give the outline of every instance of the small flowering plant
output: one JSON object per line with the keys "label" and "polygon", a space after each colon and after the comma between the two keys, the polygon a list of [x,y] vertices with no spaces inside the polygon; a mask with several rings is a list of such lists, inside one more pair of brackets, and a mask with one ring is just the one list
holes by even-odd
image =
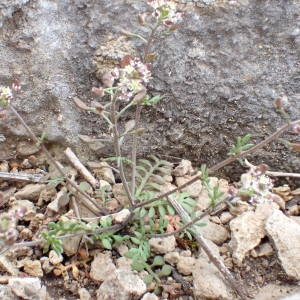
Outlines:
{"label": "small flowering plant", "polygon": [[247,173],[242,174],[241,179],[241,186],[237,193],[242,200],[246,200],[252,204],[256,205],[260,203],[272,201],[274,200],[274,194],[271,192],[273,187],[273,183],[271,179],[265,174],[268,168],[265,164],[260,164],[262,165],[256,166],[252,165]]}
{"label": "small flowering plant", "polygon": [[[151,7],[153,11],[140,14],[138,19],[140,24],[148,27],[151,29],[148,38],[126,31],[122,32],[129,37],[136,37],[141,39],[145,44],[144,54],[142,58],[134,57],[128,55],[123,58],[121,62],[121,67],[106,73],[102,75],[102,87],[94,87],[92,90],[95,94],[101,97],[109,93],[117,101],[130,103],[122,113],[128,108],[133,105],[149,105],[156,104],[161,98],[157,96],[152,98],[147,95],[146,91],[147,85],[151,77],[151,64],[148,62],[157,56],[150,52],[153,41],[161,35],[176,29],[175,25],[182,21],[183,13],[178,11],[175,1],[163,0],[146,0],[147,4]],[[101,114],[104,115],[105,113],[101,108]],[[166,32],[165,27],[169,27]]]}
{"label": "small flowering plant", "polygon": [[13,92],[18,92],[21,90],[21,86],[19,81],[14,81],[11,88],[9,87],[0,86],[0,119],[6,117],[6,110],[7,108],[10,104],[14,97]]}
{"label": "small flowering plant", "polygon": [[133,58],[130,56],[123,57],[122,68],[116,68],[110,72],[104,74],[102,80],[104,87],[96,88],[91,89],[95,94],[99,96],[103,96],[106,94],[115,95],[116,98],[121,101],[128,102],[132,99],[136,104],[137,100],[141,100],[146,94],[146,85],[151,77],[150,64],[143,64],[139,58]]}
{"label": "small flowering plant", "polygon": [[147,3],[153,8],[152,17],[155,18],[158,24],[162,24],[168,27],[174,26],[176,24],[182,21],[183,13],[178,11],[176,3],[174,1],[164,0],[147,0]]}
{"label": "small flowering plant", "polygon": [[0,107],[4,107],[8,105],[13,98],[13,94],[11,89],[9,88],[11,87],[5,87],[1,86],[0,89]]}
{"label": "small flowering plant", "polygon": [[2,214],[2,215],[0,219],[0,246],[2,247],[11,245],[15,243],[18,237],[19,233],[17,229],[16,230],[16,226],[19,220],[24,216],[26,212],[26,208],[22,207],[18,207],[12,211],[8,213]]}

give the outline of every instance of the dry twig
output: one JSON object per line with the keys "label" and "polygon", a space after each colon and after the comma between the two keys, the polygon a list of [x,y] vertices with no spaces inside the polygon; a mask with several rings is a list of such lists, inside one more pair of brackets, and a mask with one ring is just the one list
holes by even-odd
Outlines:
{"label": "dry twig", "polygon": [[[52,156],[45,146],[42,144],[33,132],[30,127],[29,127],[21,116],[12,105],[8,105],[10,109],[20,122],[26,130],[27,131],[29,135],[35,143],[40,144],[41,150],[44,152],[48,159],[54,166],[60,174],[61,176],[66,177],[65,173],[64,172],[63,170]],[[103,214],[104,212],[103,208],[92,198],[86,193],[80,189],[76,183],[70,179],[66,178],[66,182],[75,189],[78,193],[82,195],[87,203],[86,204],[87,207],[90,207],[90,203],[91,203],[96,207],[99,214]]]}
{"label": "dry twig", "polygon": [[72,150],[68,147],[64,152],[65,154],[72,164],[87,181],[88,182],[95,188],[99,187],[99,183],[90,172],[80,161]]}
{"label": "dry twig", "polygon": [[44,175],[45,174],[37,174],[19,173],[14,173],[4,172],[0,172],[0,179],[10,180],[15,181],[36,182],[40,182],[40,181]]}

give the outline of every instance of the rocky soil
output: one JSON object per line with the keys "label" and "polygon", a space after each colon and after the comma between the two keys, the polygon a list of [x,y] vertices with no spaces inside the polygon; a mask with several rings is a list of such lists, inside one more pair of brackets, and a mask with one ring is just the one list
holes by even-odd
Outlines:
{"label": "rocky soil", "polygon": [[[180,237],[151,238],[150,243],[152,253],[163,255],[166,262],[172,266],[173,271],[170,276],[162,278],[162,293],[155,296],[153,283],[147,286],[142,279],[145,273],[131,270],[131,260],[124,255],[129,249],[123,244],[109,252],[98,245],[86,247],[87,243],[77,236],[63,241],[64,254],[59,256],[54,250],[43,254],[41,246],[26,246],[10,249],[0,255],[0,298],[5,300],[28,299],[78,299],[82,300],[95,299],[140,299],[144,300],[171,299],[189,300],[194,299],[216,299],[232,300],[237,298],[216,268],[201,249],[197,249],[195,242]],[[276,202],[261,203],[255,206],[243,201],[238,201],[214,214],[204,218],[206,226],[199,228],[200,232],[209,243],[213,251],[225,264],[235,276],[243,282],[255,300],[300,299],[300,272],[299,268],[300,256],[300,187],[292,190],[287,186],[280,186],[273,189],[273,193],[277,195]],[[22,206],[26,208],[26,214],[17,222],[18,239],[16,243],[36,241],[49,222],[76,218],[75,210],[85,220],[95,216],[78,203],[74,204],[74,197],[69,197],[64,183],[60,183],[55,186],[38,179],[38,174],[42,174],[43,178],[56,178],[55,170],[45,163],[45,157],[34,148],[30,152],[26,145],[23,158],[18,160],[0,161],[0,174],[9,173],[13,176],[24,174],[35,174],[36,182],[27,182],[0,178],[1,211],[0,218]],[[118,211],[127,200],[118,177],[105,162],[84,162],[97,181],[111,192],[111,196],[106,206],[110,213]],[[177,186],[189,179],[193,170],[190,161],[176,161],[171,177],[165,179],[164,189]],[[185,189],[197,202],[198,210],[205,211],[209,205],[207,191],[199,181]],[[64,158],[60,162],[79,184],[83,180]],[[213,183],[220,185],[223,192],[228,194],[229,186],[235,184],[219,178],[212,178]]]}
{"label": "rocky soil", "polygon": [[[139,144],[139,152],[144,154],[153,153],[188,157],[199,165],[204,162],[210,165],[226,155],[228,149],[236,137],[251,133],[256,141],[275,131],[283,123],[272,105],[275,98],[280,97],[289,101],[288,112],[293,120],[299,117],[300,104],[299,97],[300,93],[299,86],[300,5],[298,0],[278,0],[274,1],[248,0],[179,0],[187,15],[184,22],[176,32],[155,44],[155,50],[159,55],[153,66],[153,80],[150,84],[151,93],[164,95],[164,99],[157,107],[144,109],[141,121],[146,131]],[[23,93],[15,102],[16,107],[37,135],[45,131],[52,142],[71,145],[73,149],[86,152],[90,145],[79,139],[78,135],[86,135],[100,138],[107,130],[104,121],[76,109],[73,101],[76,96],[88,104],[95,98],[90,89],[100,84],[99,73],[109,66],[118,64],[124,54],[140,53],[142,46],[138,40],[120,38],[122,30],[144,33],[136,20],[137,14],[148,9],[143,0],[128,0],[101,1],[96,0],[1,0],[0,7],[0,74],[1,85],[9,85],[16,78],[22,82]],[[286,156],[286,146],[278,143],[256,153],[260,162],[271,163],[275,169],[297,172],[300,168],[297,152]],[[7,141],[0,149],[0,159],[16,155],[18,141],[26,139],[27,133],[13,117],[0,122],[0,132]],[[112,152],[111,144],[94,145],[93,150],[101,157]],[[296,143],[300,141],[297,136],[289,135],[289,141]],[[232,179],[232,167],[227,172]]]}

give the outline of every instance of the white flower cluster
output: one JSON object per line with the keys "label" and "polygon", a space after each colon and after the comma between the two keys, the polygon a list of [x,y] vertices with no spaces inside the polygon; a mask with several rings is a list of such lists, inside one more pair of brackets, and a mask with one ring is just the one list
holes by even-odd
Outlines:
{"label": "white flower cluster", "polygon": [[128,64],[124,68],[120,69],[116,69],[111,73],[115,81],[117,81],[118,93],[118,97],[120,100],[129,101],[133,96],[142,91],[146,89],[146,85],[151,77],[151,73],[149,69],[148,65],[142,63],[139,58],[130,58]]}
{"label": "white flower cluster", "polygon": [[183,13],[178,11],[176,3],[174,1],[166,0],[147,0],[147,2],[154,10],[152,16],[163,23],[164,25],[168,26],[172,26],[182,21]]}
{"label": "white flower cluster", "polygon": [[9,87],[5,87],[1,86],[0,89],[0,106],[5,106],[10,103],[10,102],[13,98],[13,94],[12,91]]}
{"label": "white flower cluster", "polygon": [[273,187],[273,183],[271,179],[267,176],[260,170],[259,166],[257,167],[253,166],[249,171],[241,176],[241,183],[242,185],[239,190],[239,195],[247,195],[249,202],[255,205],[260,203],[272,201],[274,200],[274,194],[271,192]]}

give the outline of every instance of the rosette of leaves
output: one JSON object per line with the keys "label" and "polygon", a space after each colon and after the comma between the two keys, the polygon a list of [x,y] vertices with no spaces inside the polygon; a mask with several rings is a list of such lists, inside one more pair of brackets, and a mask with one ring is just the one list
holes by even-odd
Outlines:
{"label": "rosette of leaves", "polygon": [[120,243],[124,240],[128,238],[128,236],[122,236],[110,230],[104,232],[98,233],[102,229],[112,226],[112,220],[109,216],[105,218],[101,218],[99,222],[94,222],[86,223],[82,221],[70,220],[60,220],[57,222],[50,222],[48,226],[50,230],[43,232],[41,235],[44,240],[43,249],[44,253],[48,252],[50,248],[54,250],[59,254],[63,253],[63,239],[71,235],[76,234],[89,235],[92,237],[88,240],[91,242],[100,241],[102,247],[106,249],[112,249],[113,244]]}
{"label": "rosette of leaves", "polygon": [[127,257],[132,259],[132,263],[131,266],[134,270],[139,271],[146,270],[147,274],[143,279],[146,284],[150,285],[154,279],[156,282],[160,282],[160,278],[166,276],[170,275],[172,271],[172,267],[165,263],[163,256],[155,256],[153,259],[151,256],[150,246],[149,242],[145,236],[145,230],[142,229],[141,231],[134,231],[134,236],[131,237],[130,240],[134,246],[130,248],[130,249],[126,254]]}
{"label": "rosette of leaves", "polygon": [[[141,202],[149,200],[154,198],[161,193],[161,188],[165,183],[164,176],[171,176],[172,164],[164,160],[162,160],[154,156],[151,156],[151,160],[141,159],[136,167],[137,171],[137,182],[136,199]],[[163,199],[158,200],[135,210],[135,215],[134,220],[136,221],[134,226],[138,230],[145,229],[145,233],[164,233],[168,225],[168,220],[167,216],[175,216],[176,212],[170,203],[164,197]],[[196,201],[190,197],[188,193],[184,192],[173,194],[179,203],[187,212],[192,218],[195,216],[195,211]],[[178,226],[182,225],[179,221]]]}

